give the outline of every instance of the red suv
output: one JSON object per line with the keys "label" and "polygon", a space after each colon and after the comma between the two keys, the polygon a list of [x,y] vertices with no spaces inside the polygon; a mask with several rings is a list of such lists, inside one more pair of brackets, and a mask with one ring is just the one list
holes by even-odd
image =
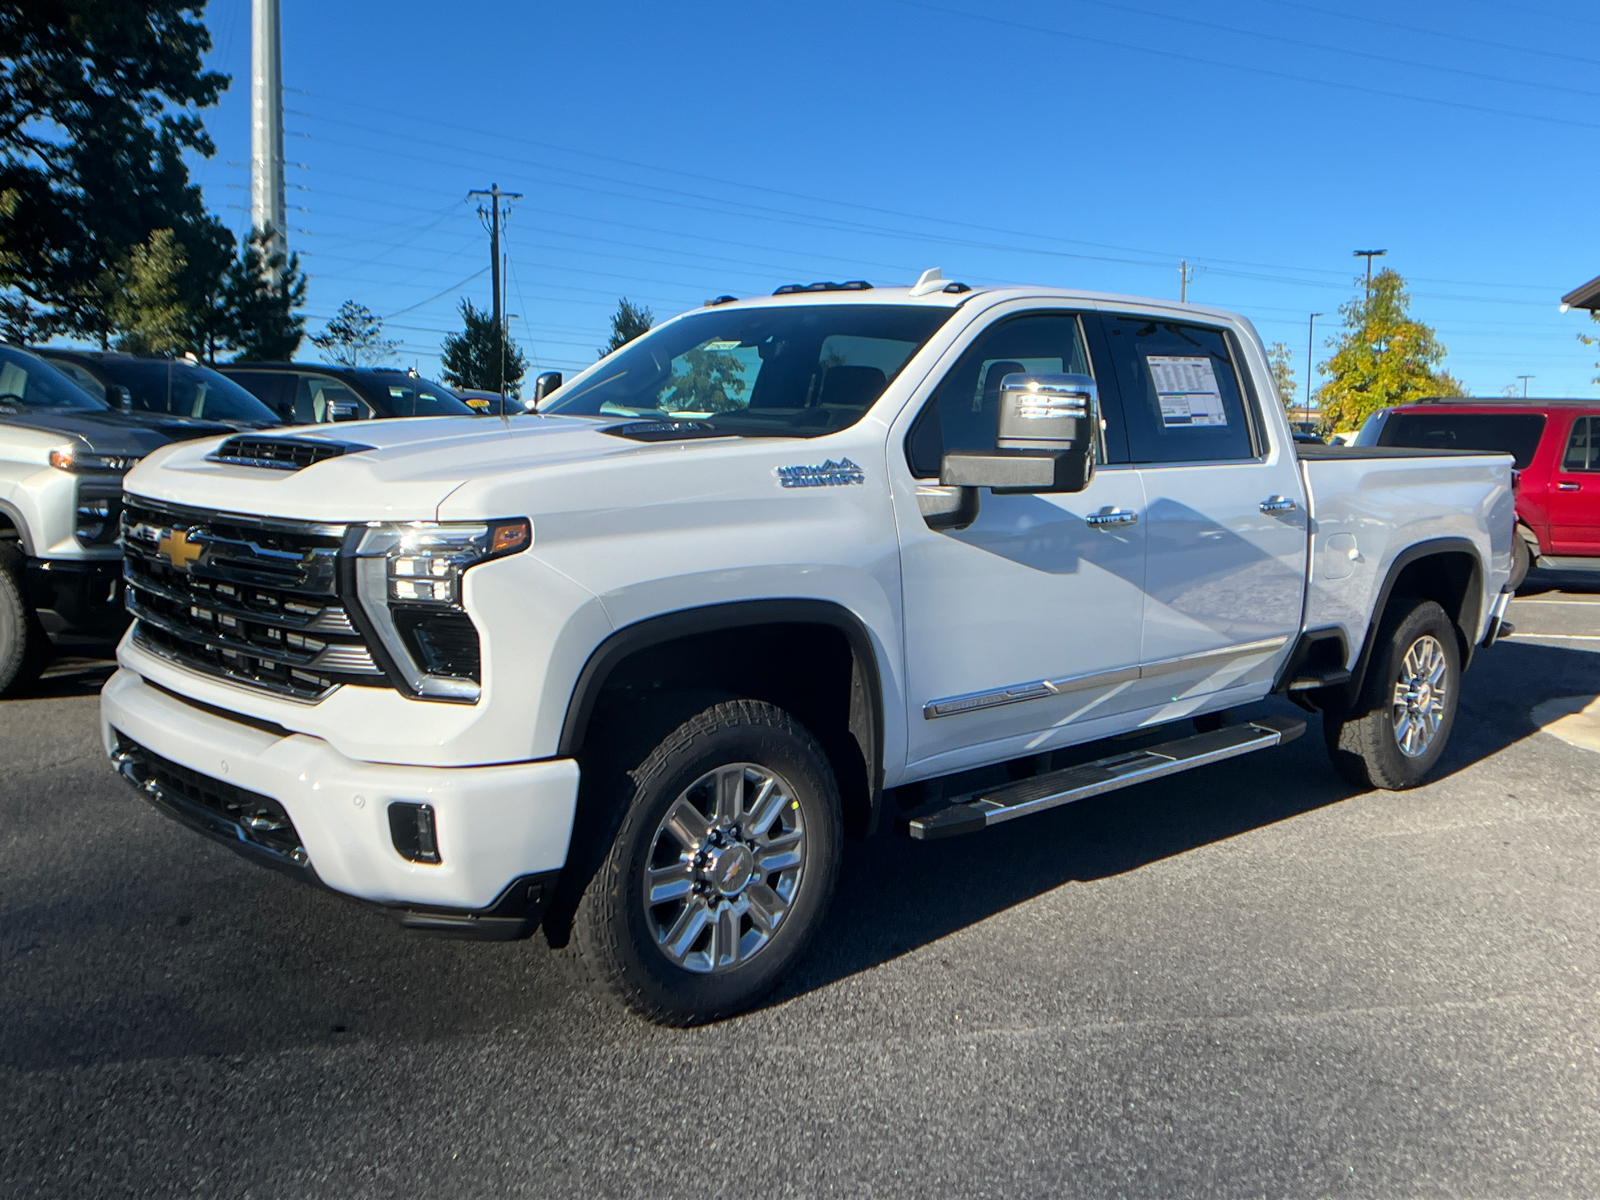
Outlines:
{"label": "red suv", "polygon": [[1511,583],[1519,585],[1531,564],[1556,569],[1600,571],[1600,400],[1554,399],[1500,400],[1441,398],[1374,412],[1362,427],[1355,445],[1502,451],[1512,454],[1519,477],[1517,497],[1518,531]]}

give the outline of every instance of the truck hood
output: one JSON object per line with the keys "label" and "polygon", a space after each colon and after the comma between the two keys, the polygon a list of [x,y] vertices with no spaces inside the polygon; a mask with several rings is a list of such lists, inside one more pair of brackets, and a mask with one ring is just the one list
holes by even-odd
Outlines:
{"label": "truck hood", "polygon": [[[156,423],[135,419],[110,410],[54,409],[37,408],[5,413],[0,419],[0,424],[30,429],[62,433],[64,441],[73,441],[81,451],[107,456],[141,458],[174,439]],[[213,427],[203,427],[202,433],[214,432]]]}
{"label": "truck hood", "polygon": [[505,420],[478,416],[379,420],[273,430],[242,436],[277,441],[284,439],[343,447],[342,453],[297,470],[237,465],[209,459],[225,439],[214,438],[171,446],[147,459],[127,476],[126,490],[146,498],[183,506],[331,522],[433,519],[446,496],[470,481],[546,467],[662,453],[684,444],[642,442],[601,432],[625,421],[621,418],[596,419],[526,415]]}

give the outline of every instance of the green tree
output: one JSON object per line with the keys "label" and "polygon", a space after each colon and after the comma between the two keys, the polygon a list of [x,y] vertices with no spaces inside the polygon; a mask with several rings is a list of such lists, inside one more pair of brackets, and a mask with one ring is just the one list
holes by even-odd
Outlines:
{"label": "green tree", "polygon": [[110,286],[106,316],[111,329],[115,331],[117,348],[130,353],[177,355],[189,348],[193,332],[193,312],[185,300],[183,283],[187,264],[186,253],[170,229],[154,230],[145,244],[132,248]]}
{"label": "green tree", "polygon": [[506,394],[515,397],[520,396],[520,384],[527,368],[526,358],[516,343],[507,339],[501,326],[495,321],[491,312],[479,310],[467,299],[462,299],[459,309],[465,327],[461,333],[447,335],[441,349],[442,374],[445,382],[457,386]]}
{"label": "green tree", "polygon": [[229,267],[223,293],[223,336],[239,361],[291,361],[304,338],[305,318],[300,312],[305,303],[306,281],[296,254],[285,255],[274,247],[271,231],[254,231],[245,239],[239,258]]}
{"label": "green tree", "polygon": [[1327,344],[1335,353],[1322,367],[1329,378],[1318,394],[1325,427],[1336,432],[1358,429],[1369,414],[1384,407],[1409,403],[1430,396],[1457,396],[1465,394],[1459,381],[1439,368],[1447,353],[1431,327],[1411,317],[1403,277],[1387,268],[1373,277],[1370,296],[1364,294],[1364,279],[1358,276],[1357,283],[1362,292],[1339,309],[1345,321],[1345,331]]}
{"label": "green tree", "polygon": [[649,308],[634,304],[623,296],[619,301],[617,310],[611,317],[612,331],[606,346],[599,348],[597,356],[603,358],[653,328],[653,313]]}
{"label": "green tree", "polygon": [[365,306],[352,300],[346,300],[320,334],[311,335],[309,339],[323,354],[328,361],[350,367],[378,365],[392,358],[399,343],[383,337],[383,321]]}
{"label": "green tree", "polygon": [[1270,367],[1286,412],[1292,412],[1297,388],[1290,349],[1285,343],[1277,342],[1270,347],[1268,354]]}
{"label": "green tree", "polygon": [[[1577,335],[1579,341],[1590,347],[1600,346],[1600,335],[1581,333]],[[1590,310],[1590,317],[1593,322],[1600,324],[1600,310]],[[1597,374],[1591,381],[1596,384],[1600,384],[1600,374]],[[1600,362],[1596,362],[1596,371],[1600,371]]]}
{"label": "green tree", "polygon": [[[206,212],[199,188],[190,183],[184,155],[214,153],[198,113],[216,102],[229,77],[202,68],[211,38],[200,20],[205,0],[32,0],[0,5],[0,286],[38,309],[52,329],[106,340],[113,328],[112,304],[127,324],[129,300],[115,294],[136,246],[152,254],[154,232],[167,229],[185,264],[176,288],[187,304],[211,290],[233,256],[232,239],[220,222]],[[142,328],[161,324],[154,318],[136,322]]]}
{"label": "green tree", "polygon": [[697,348],[682,356],[688,372],[673,375],[668,385],[672,390],[658,403],[662,409],[678,412],[721,412],[742,408],[740,400],[747,386],[743,377],[744,365],[734,354]]}

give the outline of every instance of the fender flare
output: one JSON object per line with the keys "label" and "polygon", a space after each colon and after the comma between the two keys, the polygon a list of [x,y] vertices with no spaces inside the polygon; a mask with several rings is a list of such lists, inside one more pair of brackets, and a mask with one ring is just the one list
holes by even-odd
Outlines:
{"label": "fender flare", "polygon": [[615,667],[641,650],[685,637],[759,625],[786,624],[823,625],[843,632],[852,653],[853,664],[849,710],[849,732],[855,737],[868,771],[868,830],[876,828],[883,792],[884,703],[880,667],[867,626],[856,614],[836,602],[795,598],[725,602],[648,617],[614,631],[593,651],[580,672],[567,705],[557,749],[558,757],[575,757],[583,743],[598,698]]}
{"label": "fender flare", "polygon": [[4,515],[17,530],[22,546],[25,555],[31,558],[36,556],[27,522],[20,510],[8,501],[0,500],[0,515]]}
{"label": "fender flare", "polygon": [[1352,707],[1361,694],[1381,623],[1390,601],[1395,584],[1404,570],[1415,562],[1441,554],[1466,553],[1472,564],[1459,615],[1454,620],[1462,644],[1462,671],[1468,667],[1476,641],[1476,630],[1481,608],[1484,567],[1477,547],[1471,540],[1460,537],[1442,537],[1419,542],[1405,548],[1391,562],[1377,596],[1358,658],[1352,668],[1351,679],[1334,692],[1342,708]]}

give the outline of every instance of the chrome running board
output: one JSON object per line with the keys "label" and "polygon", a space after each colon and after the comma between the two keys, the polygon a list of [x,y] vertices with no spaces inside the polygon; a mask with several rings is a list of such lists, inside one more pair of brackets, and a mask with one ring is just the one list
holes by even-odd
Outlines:
{"label": "chrome running board", "polygon": [[942,808],[910,819],[909,832],[914,839],[929,840],[973,832],[1001,822],[1292,741],[1305,731],[1305,721],[1284,717],[1266,717],[1212,732],[1197,734],[989,789],[983,789],[958,797]]}

